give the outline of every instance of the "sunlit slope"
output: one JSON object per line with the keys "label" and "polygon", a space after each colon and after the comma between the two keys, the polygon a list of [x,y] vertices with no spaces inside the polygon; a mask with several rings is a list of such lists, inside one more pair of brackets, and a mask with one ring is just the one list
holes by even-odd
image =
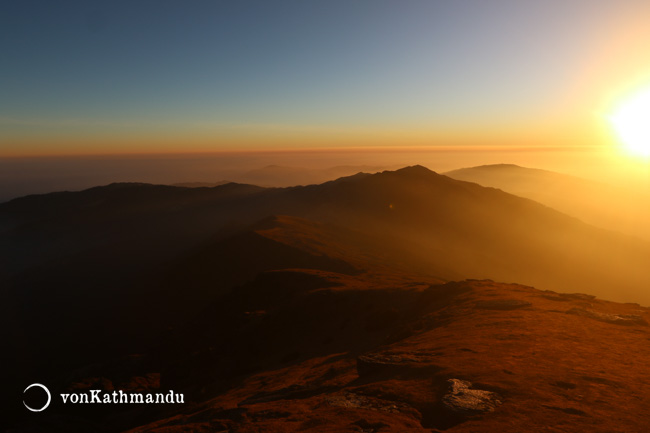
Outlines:
{"label": "sunlit slope", "polygon": [[474,182],[484,186],[498,188],[510,193],[535,200],[597,226],[650,240],[650,196],[645,188],[640,185],[636,188],[610,185],[605,180],[598,182],[545,170],[526,168],[511,164],[498,164],[459,169],[444,174],[455,179]]}

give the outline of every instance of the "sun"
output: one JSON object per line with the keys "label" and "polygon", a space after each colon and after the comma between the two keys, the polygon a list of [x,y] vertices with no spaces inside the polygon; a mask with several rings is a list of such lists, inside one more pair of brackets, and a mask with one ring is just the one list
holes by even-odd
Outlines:
{"label": "sun", "polygon": [[650,157],[650,87],[621,103],[609,117],[609,120],[613,126],[628,152],[639,156]]}

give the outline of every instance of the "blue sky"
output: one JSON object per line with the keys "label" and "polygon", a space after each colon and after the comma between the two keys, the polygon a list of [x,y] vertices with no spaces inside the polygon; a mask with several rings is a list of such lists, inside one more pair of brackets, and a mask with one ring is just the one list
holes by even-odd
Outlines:
{"label": "blue sky", "polygon": [[[303,131],[379,129],[430,131],[522,123],[526,125],[569,113],[577,119],[591,116],[600,98],[622,84],[614,80],[642,80],[647,72],[639,59],[650,38],[642,25],[650,23],[649,7],[640,1],[524,1],[486,0],[428,1],[420,0],[310,1],[157,1],[7,1],[0,4],[0,154],[18,146],[36,147],[54,137],[160,136],[169,133],[196,133],[208,137],[269,130]],[[631,47],[619,41],[622,28],[639,32],[627,37],[645,42]],[[618,53],[629,70],[604,73]],[[617,43],[631,48],[620,53]]]}

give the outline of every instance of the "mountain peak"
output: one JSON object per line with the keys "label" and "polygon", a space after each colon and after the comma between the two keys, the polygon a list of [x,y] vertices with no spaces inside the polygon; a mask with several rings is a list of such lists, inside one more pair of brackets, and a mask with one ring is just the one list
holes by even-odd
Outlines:
{"label": "mountain peak", "polygon": [[412,165],[414,166],[409,166],[396,170],[395,169],[395,173],[411,174],[435,173],[435,172],[421,165]]}

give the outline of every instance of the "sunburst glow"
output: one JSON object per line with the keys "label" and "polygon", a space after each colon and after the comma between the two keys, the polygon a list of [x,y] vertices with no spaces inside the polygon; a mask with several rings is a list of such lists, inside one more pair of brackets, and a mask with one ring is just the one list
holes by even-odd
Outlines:
{"label": "sunburst glow", "polygon": [[643,156],[650,157],[650,88],[648,88],[629,99],[623,102],[609,118],[609,119],[626,148],[630,153]]}

